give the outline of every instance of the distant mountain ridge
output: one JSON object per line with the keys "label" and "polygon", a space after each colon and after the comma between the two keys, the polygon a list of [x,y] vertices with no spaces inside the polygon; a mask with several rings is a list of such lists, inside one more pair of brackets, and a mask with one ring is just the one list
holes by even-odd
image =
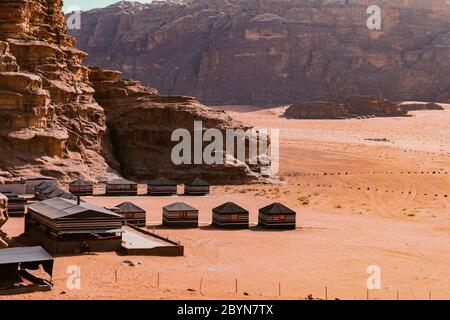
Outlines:
{"label": "distant mountain ridge", "polygon": [[[82,13],[82,29],[70,31],[78,39],[78,47],[89,53],[88,63],[122,71],[124,77],[137,79],[156,88],[163,94],[175,94],[192,95],[209,104],[275,104],[329,97],[357,95],[379,95],[396,100],[418,100],[448,102],[450,94],[450,5],[444,0],[401,0],[383,1],[353,0],[192,0],[160,2],[146,4],[122,2],[105,8]],[[382,30],[369,30],[366,25],[367,7],[372,4],[380,5],[382,15]]]}

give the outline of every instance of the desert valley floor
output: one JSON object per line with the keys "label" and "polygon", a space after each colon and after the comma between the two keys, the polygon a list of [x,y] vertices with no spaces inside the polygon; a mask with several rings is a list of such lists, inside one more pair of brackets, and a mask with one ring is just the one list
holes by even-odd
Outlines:
{"label": "desert valley floor", "polygon": [[[131,201],[147,210],[149,224],[161,224],[162,206],[177,201],[183,201],[200,209],[201,228],[181,230],[156,227],[157,233],[182,243],[185,247],[185,257],[136,257],[105,253],[78,256],[58,257],[55,262],[54,289],[50,292],[8,297],[14,299],[114,299],[233,298],[260,299],[271,298],[304,299],[308,296],[324,299],[326,286],[329,299],[367,299],[367,268],[374,264],[381,268],[381,289],[369,291],[369,299],[406,299],[429,299],[450,299],[450,142],[450,104],[445,111],[412,111],[413,117],[339,120],[288,120],[281,117],[284,107],[264,109],[242,106],[222,106],[238,119],[261,128],[281,128],[281,156],[280,173],[285,182],[276,185],[216,186],[208,197],[88,197],[83,199],[97,205],[112,206],[125,201]],[[225,231],[210,228],[211,208],[226,201],[233,201],[249,210],[252,223],[257,222],[257,209],[276,200],[283,202],[297,211],[297,229],[293,231],[263,231],[253,227],[249,230]],[[67,290],[67,267],[71,265],[79,265],[81,269],[81,290]],[[4,227],[9,236],[19,236],[23,230],[23,219],[13,217]],[[124,260],[129,260],[136,265],[130,267]]]}

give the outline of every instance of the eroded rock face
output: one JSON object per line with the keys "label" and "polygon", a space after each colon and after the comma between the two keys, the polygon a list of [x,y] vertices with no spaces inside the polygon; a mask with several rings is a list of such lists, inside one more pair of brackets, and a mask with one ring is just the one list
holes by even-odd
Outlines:
{"label": "eroded rock face", "polygon": [[80,174],[95,179],[103,179],[109,167],[101,153],[109,154],[103,139],[106,128],[106,123],[104,111],[93,98],[94,89],[88,79],[88,69],[81,64],[87,55],[74,47],[74,39],[67,34],[64,14],[61,12],[62,0],[9,0],[0,2],[0,122],[0,146],[5,152],[0,153],[0,168],[16,175],[35,173],[55,176],[63,180]]}
{"label": "eroded rock face", "polygon": [[289,106],[284,115],[289,118],[302,119],[334,119],[349,118],[363,116],[392,117],[407,116],[407,111],[402,109],[396,104],[382,97],[374,96],[349,96],[351,97],[339,98],[334,102],[312,102],[296,103]]}
{"label": "eroded rock face", "polygon": [[[176,177],[168,159],[164,158],[171,150],[169,132],[179,126],[190,123],[194,119],[202,120],[206,127],[217,126],[221,129],[244,126],[235,122],[224,113],[214,111],[206,108],[193,98],[160,96],[155,89],[143,87],[137,81],[117,80],[119,72],[86,67],[82,64],[87,55],[74,47],[74,39],[67,34],[65,18],[61,10],[63,0],[3,0],[0,4],[0,125],[0,176],[16,177],[23,175],[39,174],[58,178],[60,182],[72,180],[79,177],[91,180],[106,180],[120,173],[130,178],[147,179],[164,174],[169,177]],[[233,166],[208,166],[177,168],[177,180],[196,174],[210,178],[212,182],[223,183],[258,180],[245,163]],[[109,138],[109,132],[113,135],[114,147]],[[108,122],[103,108],[106,107]],[[107,131],[107,121],[111,128]]]}
{"label": "eroded rock face", "polygon": [[[177,129],[188,129],[193,137],[194,121],[202,121],[203,129],[214,128],[224,131],[228,128],[233,128],[246,130],[251,128],[234,120],[225,112],[205,107],[192,97],[180,96],[160,96],[155,89],[143,87],[139,82],[128,80],[118,80],[119,73],[114,71],[93,68],[90,75],[95,87],[95,98],[105,110],[107,117],[107,122],[114,148],[114,154],[120,164],[119,170],[126,176],[138,180],[144,180],[164,176],[179,182],[183,182],[193,176],[199,176],[213,183],[224,184],[264,181],[258,171],[254,173],[246,163],[207,165],[174,165],[171,158],[172,148],[179,142],[171,142],[172,132]],[[222,153],[223,158],[232,156]]]}
{"label": "eroded rock face", "polygon": [[7,244],[5,240],[6,235],[1,229],[8,219],[7,208],[8,203],[8,199],[2,194],[0,192],[0,248],[8,247],[7,246]]}
{"label": "eroded rock face", "polygon": [[[446,0],[392,0],[388,1],[356,0],[347,1],[341,0],[191,0],[187,1],[157,2],[152,4],[120,3],[106,8],[82,13],[82,30],[73,30],[81,49],[89,53],[88,63],[122,71],[125,76],[155,87],[163,94],[171,94],[195,96],[206,104],[266,104],[321,100],[328,96],[375,95],[398,101],[448,101],[450,89],[450,31],[450,7]],[[382,30],[369,30],[366,26],[368,5],[378,4],[382,11]]]}
{"label": "eroded rock face", "polygon": [[401,110],[408,111],[428,110],[445,110],[441,105],[434,103],[401,103],[399,106]]}
{"label": "eroded rock face", "polygon": [[310,102],[296,103],[289,106],[286,110],[284,115],[288,118],[301,119],[331,119],[348,118],[352,116],[349,111],[345,105],[341,103],[333,102],[326,102],[319,101],[315,102]]}

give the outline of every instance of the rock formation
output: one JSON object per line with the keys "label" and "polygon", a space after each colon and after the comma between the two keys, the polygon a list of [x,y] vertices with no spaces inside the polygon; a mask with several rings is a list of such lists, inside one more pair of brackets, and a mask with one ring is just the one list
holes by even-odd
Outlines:
{"label": "rock formation", "polygon": [[[398,101],[448,101],[450,89],[450,6],[446,0],[285,0],[187,0],[158,2],[143,4],[122,2],[103,9],[92,10],[82,14],[81,30],[72,30],[81,49],[89,53],[88,63],[122,71],[124,76],[139,80],[145,85],[153,85],[163,94],[191,95],[208,104],[274,104],[318,100],[328,96],[375,95]],[[368,5],[380,5],[382,16],[382,30],[369,30],[366,25]]]}
{"label": "rock formation", "polygon": [[335,102],[329,102],[318,101],[314,102],[309,102],[297,103],[290,105],[288,109],[286,109],[284,116],[288,118],[301,119],[334,119],[347,118],[352,117],[347,108],[344,104]]}
{"label": "rock formation", "polygon": [[1,229],[8,219],[8,215],[7,210],[8,199],[2,194],[0,192],[0,248],[8,247],[7,246],[7,244],[5,240],[6,236],[7,235],[3,233]]}
{"label": "rock formation", "polygon": [[401,110],[408,111],[428,110],[445,110],[441,105],[434,103],[409,103],[405,102],[407,103],[401,103],[399,106]]}
{"label": "rock formation", "polygon": [[82,65],[82,61],[86,58],[86,54],[74,48],[74,39],[66,33],[65,18],[61,10],[62,0],[7,0],[0,2],[0,120],[2,124],[0,128],[0,145],[3,152],[0,156],[0,168],[15,175],[34,173],[54,176],[63,179],[80,174],[94,178],[104,178],[109,167],[101,153],[108,154],[108,150],[102,142],[106,130],[104,110],[93,99],[94,90],[88,79],[88,69]]}
{"label": "rock formation", "polygon": [[92,68],[90,76],[95,88],[95,98],[105,110],[107,117],[107,125],[111,133],[111,137],[114,147],[114,154],[121,166],[120,171],[125,175],[134,179],[141,180],[163,176],[182,182],[196,175],[200,175],[207,180],[220,183],[241,183],[261,180],[260,176],[244,163],[216,165],[174,165],[171,159],[171,151],[176,142],[171,142],[172,132],[177,129],[187,129],[194,136],[193,129],[194,121],[202,121],[204,128],[214,128],[224,131],[228,128],[233,128],[246,130],[251,128],[239,122],[235,121],[225,112],[205,107],[198,102],[195,98],[183,96],[160,96],[155,89],[143,87],[139,82],[128,80],[118,80],[120,72]]}
{"label": "rock formation", "polygon": [[[104,180],[119,173],[131,178],[146,179],[162,174],[174,178],[173,167],[163,155],[170,154],[170,131],[201,119],[206,127],[217,126],[221,129],[245,126],[234,121],[224,113],[208,109],[192,98],[159,96],[155,89],[143,87],[136,81],[117,81],[118,72],[85,67],[83,63],[87,55],[74,47],[74,40],[67,32],[65,18],[61,10],[63,0],[3,0],[0,4],[0,124],[0,176],[12,178],[22,175],[39,174],[55,177],[66,182],[79,177],[94,180]],[[246,163],[234,166],[217,166],[185,167],[177,171],[178,180],[188,175],[198,174],[210,179],[212,183],[252,181],[260,179],[258,174],[252,172]],[[115,145],[111,145],[110,132]],[[108,120],[102,107],[106,108]],[[108,131],[107,123],[112,127]]]}
{"label": "rock formation", "polygon": [[285,117],[299,119],[335,119],[348,118],[362,116],[392,117],[403,116],[407,116],[407,111],[402,109],[396,104],[378,96],[349,96],[351,97],[338,98],[336,102],[316,102],[296,103],[289,106],[284,113]]}

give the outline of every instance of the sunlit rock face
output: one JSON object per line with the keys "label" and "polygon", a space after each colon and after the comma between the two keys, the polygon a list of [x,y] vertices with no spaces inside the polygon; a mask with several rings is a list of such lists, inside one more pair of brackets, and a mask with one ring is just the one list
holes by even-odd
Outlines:
{"label": "sunlit rock face", "polygon": [[64,180],[80,174],[100,179],[107,174],[108,165],[101,153],[109,153],[102,143],[106,128],[106,121],[104,111],[93,98],[94,90],[88,78],[88,69],[81,64],[87,55],[74,47],[75,40],[67,34],[65,18],[61,10],[62,0],[8,0],[0,2],[0,143],[2,150],[7,150],[0,155],[0,168],[16,176],[21,174],[38,173],[53,175]]}
{"label": "sunlit rock face", "polygon": [[[88,63],[122,71],[125,77],[140,80],[143,84],[155,87],[163,94],[171,94],[195,96],[206,104],[267,104],[314,100],[330,96],[375,95],[395,100],[449,101],[450,82],[448,72],[450,65],[450,6],[446,0],[392,0],[388,1],[344,0],[192,0],[188,1],[159,2],[151,4],[121,3],[102,9],[89,11],[82,15],[82,29],[71,32],[77,39],[81,49],[89,53]],[[367,29],[368,7],[374,3],[381,8],[381,30]]]}
{"label": "sunlit rock face", "polygon": [[23,175],[39,174],[57,177],[61,183],[82,177],[93,181],[104,181],[119,174],[144,181],[163,174],[178,180],[197,175],[210,179],[214,183],[234,183],[259,181],[260,176],[251,170],[247,164],[194,166],[176,167],[168,156],[171,151],[171,131],[183,127],[192,128],[194,120],[204,121],[205,128],[248,128],[224,113],[206,108],[194,98],[162,96],[155,89],[142,86],[138,81],[118,80],[120,72],[86,67],[83,63],[87,54],[75,48],[75,41],[68,33],[61,0],[3,0],[0,4],[0,150],[0,177],[14,178]]}

